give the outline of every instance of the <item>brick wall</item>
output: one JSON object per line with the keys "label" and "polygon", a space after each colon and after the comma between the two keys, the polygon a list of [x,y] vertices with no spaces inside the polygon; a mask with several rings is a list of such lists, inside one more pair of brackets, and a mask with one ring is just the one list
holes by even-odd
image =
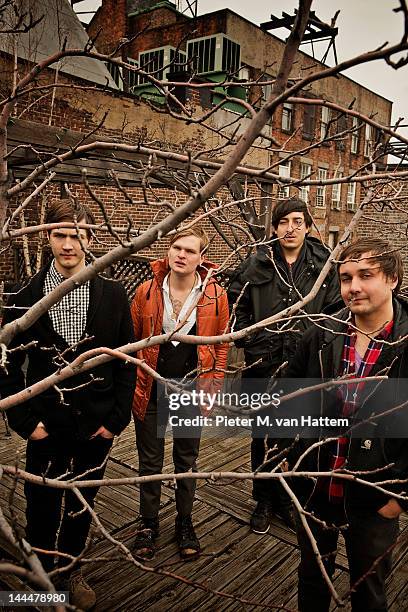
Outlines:
{"label": "brick wall", "polygon": [[119,40],[125,38],[127,34],[126,17],[126,0],[103,0],[102,5],[95,15],[92,20],[92,25],[89,32],[91,38],[95,38],[98,34],[98,50],[102,53],[111,53],[117,46]]}
{"label": "brick wall", "polygon": [[[130,204],[115,186],[108,185],[93,185],[92,188],[96,196],[104,203],[105,209],[113,226],[125,229],[128,225],[128,216],[132,220],[133,228],[142,231],[148,228],[153,221],[157,222],[168,214],[169,210],[163,206],[163,202],[174,202],[175,191],[162,187],[149,189],[149,204],[144,203],[144,194],[141,187],[127,187],[127,192],[134,201],[134,205]],[[234,267],[238,262],[237,257],[231,255],[231,249],[214,228],[207,218],[200,223],[210,237],[211,243],[206,255],[210,260],[220,264],[229,256],[228,267]],[[0,255],[0,278],[8,283],[15,282],[15,272],[14,247],[21,248],[22,240],[18,239],[6,252]],[[78,200],[90,207],[95,215],[97,223],[104,223],[103,215],[99,207],[81,184],[71,183],[68,188]],[[93,241],[91,249],[96,256],[100,255],[117,245],[117,241],[108,232],[97,232],[97,238]],[[150,247],[138,252],[138,255],[153,258],[165,256],[168,248],[168,239],[163,238]],[[38,198],[26,209],[25,216],[27,225],[32,224],[38,224],[42,199]],[[60,183],[54,183],[44,193],[49,203],[60,197]],[[232,200],[230,194],[224,189],[214,205]],[[29,236],[28,241],[30,251],[36,253],[38,244],[37,238]],[[231,231],[224,223],[221,228],[230,241],[235,241]],[[237,229],[234,237],[247,242],[245,234]],[[177,196],[179,205],[185,201],[186,196],[179,193]],[[237,211],[227,213],[231,218],[236,217]],[[19,226],[16,221],[14,227]]]}

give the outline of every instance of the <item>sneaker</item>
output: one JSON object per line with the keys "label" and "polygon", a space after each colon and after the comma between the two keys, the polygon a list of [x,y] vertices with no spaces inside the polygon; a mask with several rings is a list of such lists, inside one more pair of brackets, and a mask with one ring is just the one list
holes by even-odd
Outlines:
{"label": "sneaker", "polygon": [[94,607],[96,600],[96,595],[94,591],[85,580],[81,572],[80,571],[72,574],[69,581],[70,604],[82,610],[89,610]]}
{"label": "sneaker", "polygon": [[142,527],[136,533],[135,540],[132,547],[133,552],[136,557],[147,560],[153,559],[155,555],[155,541],[159,534],[159,522],[157,518],[151,519],[143,518],[141,519]]}
{"label": "sneaker", "polygon": [[192,523],[191,516],[182,518],[177,516],[175,524],[175,532],[181,558],[186,561],[193,560],[197,558],[200,554],[201,548]]}
{"label": "sneaker", "polygon": [[296,532],[296,523],[292,507],[283,505],[273,514],[283,522],[290,531]]}
{"label": "sneaker", "polygon": [[263,502],[258,502],[256,507],[253,512],[250,521],[250,525],[253,532],[259,534],[264,534],[268,532],[270,526],[271,520],[271,507],[267,503]]}

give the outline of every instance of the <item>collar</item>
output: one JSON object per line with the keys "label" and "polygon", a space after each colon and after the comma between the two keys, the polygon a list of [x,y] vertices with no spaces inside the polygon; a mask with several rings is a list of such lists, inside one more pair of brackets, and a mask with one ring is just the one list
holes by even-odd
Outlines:
{"label": "collar", "polygon": [[[393,330],[394,324],[394,319],[390,320],[375,337],[373,335],[373,340],[386,340],[391,334]],[[354,316],[352,316],[347,330],[347,334],[351,336],[355,336],[355,320]]]}
{"label": "collar", "polygon": [[62,283],[66,279],[62,274],[57,271],[55,264],[55,259],[53,259],[49,268],[47,275],[51,280],[54,285],[58,285]]}
{"label": "collar", "polygon": [[[195,290],[197,289],[201,289],[202,284],[202,280],[200,276],[196,271],[195,274],[195,283],[192,288],[190,292]],[[162,287],[163,291],[166,291],[169,295],[170,291],[169,286],[169,281],[170,271],[164,278]]]}

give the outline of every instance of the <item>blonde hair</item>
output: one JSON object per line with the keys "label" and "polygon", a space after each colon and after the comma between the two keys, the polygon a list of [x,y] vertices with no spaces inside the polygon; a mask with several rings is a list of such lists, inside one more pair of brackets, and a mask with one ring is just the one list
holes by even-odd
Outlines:
{"label": "blonde hair", "polygon": [[170,246],[172,246],[174,242],[180,238],[190,236],[194,236],[200,239],[200,253],[203,254],[207,249],[209,245],[209,240],[208,236],[204,230],[198,227],[193,227],[189,229],[184,229],[180,230],[170,237]]}

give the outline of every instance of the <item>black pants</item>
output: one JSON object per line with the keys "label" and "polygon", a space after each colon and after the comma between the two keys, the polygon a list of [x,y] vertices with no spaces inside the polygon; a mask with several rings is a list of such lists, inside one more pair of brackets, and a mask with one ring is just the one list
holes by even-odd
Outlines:
{"label": "black pants", "polygon": [[[252,496],[255,501],[267,504],[272,508],[278,509],[284,506],[290,506],[290,499],[281,485],[278,481],[274,479],[268,480],[253,480],[252,491]],[[272,376],[279,367],[280,363],[271,363],[267,361],[255,367],[244,371],[242,378],[242,385],[241,392],[246,392],[250,395],[253,393],[261,393],[266,392]],[[255,418],[252,425],[251,443],[251,468],[254,473],[267,459],[271,458],[273,453],[267,455],[268,449],[272,449],[279,441],[272,438],[268,435],[268,428],[265,426],[258,426]],[[273,466],[269,465],[259,470],[262,472],[269,472]]]}
{"label": "black pants", "polygon": [[[66,490],[63,514],[61,519],[62,502],[65,490],[37,485],[25,482],[25,494],[27,503],[26,516],[27,523],[26,532],[27,539],[32,546],[48,550],[57,550],[77,557],[85,547],[92,516],[87,511],[77,514],[83,506],[73,492]],[[66,478],[70,478],[102,464],[112,444],[112,440],[97,437],[91,440],[79,441],[73,438],[52,436],[36,441],[29,440],[27,445],[26,462],[26,470],[31,473],[54,478],[70,472]],[[82,494],[92,508],[98,488],[94,487],[81,488]],[[53,570],[54,560],[53,555],[39,555],[46,571]],[[104,471],[103,467],[84,477],[88,479],[102,479]],[[60,558],[58,563],[63,566],[71,561]],[[58,529],[58,542],[56,542]]]}
{"label": "black pants", "polygon": [[[143,421],[135,419],[136,439],[139,461],[139,475],[144,476],[162,473],[164,457],[164,430],[158,436],[158,424],[161,430],[167,421],[169,414],[168,408],[159,404],[160,418],[158,423],[158,409],[155,401],[150,401]],[[191,471],[196,472],[196,461],[199,452],[201,428],[194,428],[194,437],[185,437],[179,437],[173,434],[173,458],[175,473],[185,473]],[[158,516],[160,505],[161,481],[145,483],[140,486],[140,515],[145,518],[154,518]],[[191,515],[196,485],[195,479],[178,480],[175,493],[177,513],[182,517]],[[189,407],[186,416],[190,417],[199,416],[199,408]]]}
{"label": "black pants", "polygon": [[[354,585],[363,575],[368,574],[351,595],[352,612],[386,612],[387,606],[385,587],[385,580],[391,569],[392,563],[392,552],[386,554],[373,568],[373,563],[382,556],[389,547],[395,542],[398,535],[399,525],[398,519],[387,519],[375,512],[364,517],[348,512],[347,519],[341,509],[327,502],[324,508],[321,504],[318,508],[307,508],[315,511],[316,515],[329,523],[343,524],[347,522],[349,526],[343,533],[345,539],[350,573],[350,584]],[[331,596],[318,566],[308,537],[298,518],[298,540],[301,552],[301,559],[299,567],[298,607],[301,612],[325,612],[329,610]],[[328,574],[331,578],[334,573],[338,534],[338,530],[325,530],[313,521],[308,521],[322,556],[326,555],[323,561]]]}

